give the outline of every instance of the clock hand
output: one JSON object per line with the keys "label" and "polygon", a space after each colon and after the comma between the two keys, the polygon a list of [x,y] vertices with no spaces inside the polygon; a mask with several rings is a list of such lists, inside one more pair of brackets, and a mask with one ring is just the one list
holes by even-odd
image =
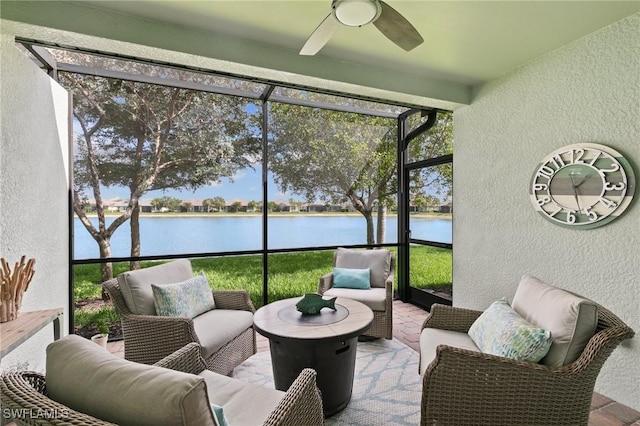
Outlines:
{"label": "clock hand", "polygon": [[[575,184],[574,183],[574,188],[577,188],[583,184],[587,179],[593,175],[593,172],[585,176],[577,185]],[[573,179],[571,179],[572,181],[573,184]]]}
{"label": "clock hand", "polygon": [[574,197],[576,201],[578,209],[578,211],[581,211],[582,210],[579,202],[578,193],[577,189],[579,185],[583,183],[584,182],[586,178],[581,181],[578,185],[575,184],[574,179],[572,174],[569,174],[572,184],[572,188],[574,193]]}

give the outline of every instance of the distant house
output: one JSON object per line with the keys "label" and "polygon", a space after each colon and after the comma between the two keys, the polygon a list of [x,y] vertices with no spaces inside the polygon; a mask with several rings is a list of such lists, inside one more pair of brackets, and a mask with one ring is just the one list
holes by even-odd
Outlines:
{"label": "distant house", "polygon": [[114,198],[109,200],[104,200],[103,204],[107,211],[112,212],[125,212],[129,204],[128,200],[125,200],[119,197]]}
{"label": "distant house", "polygon": [[307,212],[350,212],[355,211],[355,209],[350,202],[346,202],[341,204],[324,204],[316,203],[304,204],[299,207],[300,211]]}
{"label": "distant house", "polygon": [[191,199],[187,200],[183,200],[181,204],[181,211],[190,212],[202,212],[204,211],[203,204],[202,200],[198,199]]}
{"label": "distant house", "polygon": [[327,211],[334,212],[347,212],[355,210],[354,208],[353,210],[352,204],[348,202],[343,202],[345,203],[337,204],[327,204],[325,207]]}
{"label": "distant house", "polygon": [[325,205],[323,204],[317,204],[314,203],[310,204],[306,204],[302,206],[302,211],[311,212],[325,212],[327,209]]}
{"label": "distant house", "polygon": [[[127,209],[129,201],[123,199],[119,197],[115,197],[115,198],[104,200],[103,203],[105,210],[109,212],[123,212]],[[140,211],[147,213],[153,211],[153,207],[150,199],[140,199],[139,201]],[[92,211],[96,211],[96,203],[95,199],[89,199],[87,203],[90,207]]]}
{"label": "distant house", "polygon": [[140,211],[145,213],[149,213],[153,211],[153,207],[151,203],[151,199],[140,199],[139,201]]}
{"label": "distant house", "polygon": [[234,200],[227,201],[225,204],[225,211],[228,212],[247,212],[248,208],[248,202],[244,200],[240,199],[232,199]]}
{"label": "distant house", "polygon": [[346,212],[352,212],[357,211],[351,202],[345,202],[340,205],[341,211]]}
{"label": "distant house", "polygon": [[330,204],[327,206],[327,210],[331,212],[339,212],[342,210],[341,205],[335,204]]}
{"label": "distant house", "polygon": [[273,202],[277,205],[276,211],[283,212],[287,212],[294,211],[293,209],[295,208],[295,211],[298,211],[298,207],[297,206],[293,206],[287,201],[279,199],[280,200],[276,200]]}
{"label": "distant house", "polygon": [[441,213],[452,213],[453,206],[452,205],[452,201],[449,201],[445,203],[440,205],[438,211]]}

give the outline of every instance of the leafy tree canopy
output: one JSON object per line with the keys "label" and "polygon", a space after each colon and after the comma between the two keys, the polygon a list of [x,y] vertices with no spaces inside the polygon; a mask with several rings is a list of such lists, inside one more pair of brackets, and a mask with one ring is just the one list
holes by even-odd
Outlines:
{"label": "leafy tree canopy", "polygon": [[[140,197],[147,191],[174,188],[195,189],[218,181],[223,177],[231,178],[236,171],[250,166],[260,155],[260,141],[252,133],[248,124],[247,100],[192,90],[84,75],[61,73],[61,82],[74,93],[74,128],[78,129],[75,146],[74,169],[74,210],[87,230],[98,243],[101,257],[110,257],[110,237],[120,225],[131,218],[131,257],[140,256],[139,228],[137,218]],[[127,209],[107,227],[104,218],[104,205],[101,194],[101,186],[125,186],[130,192]],[[82,200],[88,198],[86,191],[91,191],[96,202],[98,221],[97,227],[88,219],[82,208]],[[104,264],[103,279],[111,278],[110,265]]]}

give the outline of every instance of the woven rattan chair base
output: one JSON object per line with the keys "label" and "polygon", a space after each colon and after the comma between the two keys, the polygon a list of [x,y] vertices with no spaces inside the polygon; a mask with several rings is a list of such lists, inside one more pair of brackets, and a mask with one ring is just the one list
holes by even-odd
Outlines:
{"label": "woven rattan chair base", "polygon": [[[590,407],[596,379],[605,361],[619,343],[634,336],[634,331],[607,309],[598,305],[598,323],[596,333],[589,341],[581,356],[573,363],[560,367],[551,367],[534,363],[519,361],[443,345],[438,347],[436,357],[424,372],[421,411],[421,426],[449,425],[498,426],[528,425],[535,426],[565,426],[588,425]],[[482,312],[435,304],[423,326],[465,333]]]}

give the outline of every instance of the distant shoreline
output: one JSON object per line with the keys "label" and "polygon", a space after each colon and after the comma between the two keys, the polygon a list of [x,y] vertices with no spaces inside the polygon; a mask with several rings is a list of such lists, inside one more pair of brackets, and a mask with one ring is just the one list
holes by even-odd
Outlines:
{"label": "distant shoreline", "polygon": [[[193,217],[208,217],[212,218],[221,217],[260,217],[263,215],[259,212],[253,213],[247,213],[243,212],[231,213],[226,212],[222,213],[190,212],[184,212],[178,213],[174,212],[160,213],[156,213],[142,212],[139,217],[171,218],[172,217],[178,218]],[[363,216],[357,212],[314,212],[310,213],[302,212],[273,212],[268,215],[272,217],[314,216],[326,217],[329,216],[335,217],[340,216],[354,216],[358,217]],[[411,213],[410,217],[428,218],[437,219],[452,219],[452,214],[448,213],[437,213]],[[106,212],[105,217],[117,217],[121,215],[116,212]],[[86,217],[97,217],[97,213],[89,212]],[[396,217],[397,213],[388,213],[387,217]],[[374,212],[373,217],[378,217]]]}

